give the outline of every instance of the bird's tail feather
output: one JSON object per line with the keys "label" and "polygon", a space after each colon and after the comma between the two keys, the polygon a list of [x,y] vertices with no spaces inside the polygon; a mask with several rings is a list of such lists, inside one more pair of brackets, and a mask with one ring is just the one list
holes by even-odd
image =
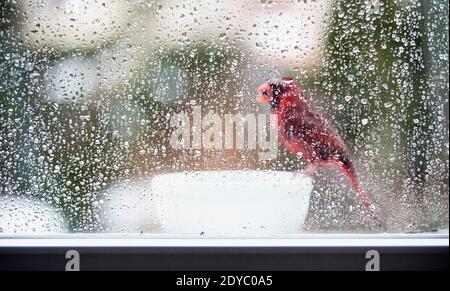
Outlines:
{"label": "bird's tail feather", "polygon": [[352,185],[356,192],[358,197],[369,212],[371,217],[376,223],[379,228],[380,224],[381,224],[375,206],[371,203],[369,198],[362,190],[357,177],[356,172],[351,160],[347,156],[343,155],[339,160],[339,164],[341,168],[344,173],[351,181]]}
{"label": "bird's tail feather", "polygon": [[351,182],[353,187],[357,193],[361,193],[361,187],[358,180],[355,169],[352,162],[349,158],[345,156],[341,156],[339,160],[339,164],[345,175],[349,178]]}

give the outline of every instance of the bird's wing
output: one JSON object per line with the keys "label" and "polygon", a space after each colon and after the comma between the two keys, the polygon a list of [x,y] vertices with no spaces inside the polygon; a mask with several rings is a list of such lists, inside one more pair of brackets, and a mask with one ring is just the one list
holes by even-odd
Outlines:
{"label": "bird's wing", "polygon": [[308,151],[313,152],[316,156],[322,160],[327,160],[334,155],[338,155],[345,152],[345,146],[336,129],[329,123],[316,111],[309,108],[306,110],[299,110],[296,108],[292,108],[290,112],[286,112],[284,123],[281,129],[284,131],[284,136],[292,142],[299,142],[301,146]]}

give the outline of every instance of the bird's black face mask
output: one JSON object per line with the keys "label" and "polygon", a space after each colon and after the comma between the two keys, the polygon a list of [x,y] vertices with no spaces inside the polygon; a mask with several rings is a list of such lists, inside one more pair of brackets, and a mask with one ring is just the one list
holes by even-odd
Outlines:
{"label": "bird's black face mask", "polygon": [[272,94],[269,104],[270,103],[271,108],[274,109],[278,106],[281,100],[281,96],[284,90],[283,85],[275,83],[271,83],[270,86],[269,84]]}

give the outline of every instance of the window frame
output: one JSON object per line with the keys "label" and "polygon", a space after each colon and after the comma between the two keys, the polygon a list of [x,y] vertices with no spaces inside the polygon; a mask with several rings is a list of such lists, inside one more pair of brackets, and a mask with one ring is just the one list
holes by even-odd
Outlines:
{"label": "window frame", "polygon": [[364,271],[369,260],[366,256],[368,250],[376,250],[380,256],[380,270],[448,270],[449,233],[420,233],[418,234],[309,234],[237,238],[228,236],[216,237],[202,237],[198,236],[150,234],[138,235],[92,234],[0,236],[0,270],[64,270],[67,260],[65,256],[68,250],[79,250],[81,261],[81,270],[183,270],[187,271],[204,270],[232,270],[271,271],[282,270],[286,271],[311,270],[349,270]]}

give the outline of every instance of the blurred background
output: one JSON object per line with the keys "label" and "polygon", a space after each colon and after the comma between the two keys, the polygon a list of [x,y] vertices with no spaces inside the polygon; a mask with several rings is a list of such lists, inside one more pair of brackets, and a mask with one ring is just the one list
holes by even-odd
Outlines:
{"label": "blurred background", "polygon": [[[256,87],[267,79],[290,74],[303,90],[307,98],[325,114],[340,131],[354,159],[361,182],[382,211],[384,219],[383,230],[389,232],[417,232],[448,228],[449,141],[448,74],[448,0],[367,0],[363,1],[303,0],[276,1],[264,0],[229,1],[71,0],[1,0],[0,8],[0,195],[5,199],[32,199],[55,209],[70,232],[89,232],[156,231],[154,226],[139,226],[140,216],[151,208],[151,197],[145,200],[145,178],[156,174],[196,170],[266,170],[299,171],[307,165],[281,148],[277,160],[260,162],[256,151],[242,150],[204,151],[196,150],[174,151],[169,145],[170,115],[201,104],[203,111],[212,110],[219,113],[265,113],[269,109],[255,105]],[[310,232],[368,232],[367,221],[345,177],[331,169],[319,171],[304,230]]]}

